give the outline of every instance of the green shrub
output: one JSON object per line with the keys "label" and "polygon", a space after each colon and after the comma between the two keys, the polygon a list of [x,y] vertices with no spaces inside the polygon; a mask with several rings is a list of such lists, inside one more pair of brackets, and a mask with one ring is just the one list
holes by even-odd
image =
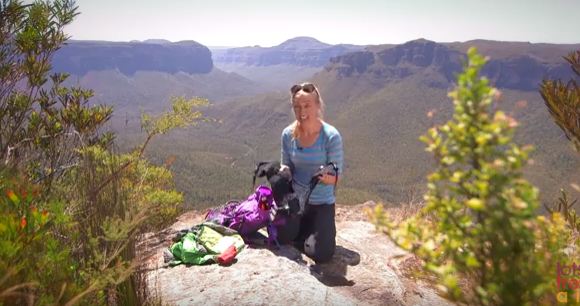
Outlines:
{"label": "green shrub", "polygon": [[0,302],[8,304],[139,304],[136,288],[131,278],[139,262],[135,255],[134,245],[137,235],[146,230],[155,230],[172,221],[182,201],[182,195],[173,189],[172,175],[167,169],[152,165],[143,158],[144,150],[154,137],[175,128],[194,125],[204,118],[195,108],[207,104],[205,99],[174,97],[171,111],[154,118],[144,114],[142,123],[146,141],[132,152],[121,154],[114,151],[114,135],[100,131],[112,114],[112,107],[89,104],[93,91],[76,87],[68,88],[63,85],[68,76],[64,74],[50,74],[52,57],[67,39],[63,30],[77,15],[77,8],[73,0],[36,1],[31,4],[8,0],[0,2],[0,129]]}
{"label": "green shrub", "polygon": [[68,300],[79,290],[78,284],[75,280],[75,273],[77,266],[70,256],[70,250],[61,243],[53,229],[57,227],[66,227],[70,225],[70,220],[63,211],[64,206],[59,202],[42,200],[40,192],[41,187],[30,184],[26,179],[1,171],[0,176],[0,269],[2,273],[0,283],[0,301],[9,304],[19,304],[25,301],[33,301],[39,304],[57,304]]}
{"label": "green shrub", "polygon": [[401,247],[411,251],[423,260],[425,269],[437,275],[443,293],[451,299],[477,305],[530,305],[546,299],[550,290],[554,288],[556,262],[563,260],[562,250],[570,241],[570,233],[564,225],[563,219],[556,213],[551,219],[535,215],[538,204],[538,190],[522,178],[522,168],[526,163],[531,148],[518,146],[511,141],[517,122],[500,111],[493,112],[491,106],[499,92],[488,85],[488,81],[478,75],[486,60],[472,48],[468,52],[468,59],[464,71],[458,77],[458,86],[448,95],[453,99],[454,109],[453,119],[441,126],[432,128],[421,138],[427,145],[427,150],[435,155],[437,170],[428,176],[428,191],[425,197],[425,207],[416,215],[396,225],[392,223],[379,206],[374,213],[374,221]]}

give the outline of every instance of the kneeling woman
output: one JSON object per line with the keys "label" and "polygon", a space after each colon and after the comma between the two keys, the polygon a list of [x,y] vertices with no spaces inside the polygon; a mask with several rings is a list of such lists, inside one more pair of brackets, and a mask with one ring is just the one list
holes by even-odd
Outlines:
{"label": "kneeling woman", "polygon": [[307,255],[319,263],[329,261],[333,256],[335,249],[336,228],[335,223],[335,188],[338,177],[342,177],[343,165],[343,147],[341,135],[336,128],[322,119],[322,112],[324,108],[324,103],[317,87],[310,83],[295,85],[291,88],[291,103],[296,120],[283,130],[281,138],[281,157],[282,163],[290,168],[293,176],[293,187],[295,191],[306,190],[312,175],[318,171],[319,167],[333,161],[338,167],[338,175],[326,174],[321,177],[320,182],[314,189],[305,208],[304,214],[300,217],[289,219],[286,224],[278,229],[278,238],[281,243],[293,243]]}

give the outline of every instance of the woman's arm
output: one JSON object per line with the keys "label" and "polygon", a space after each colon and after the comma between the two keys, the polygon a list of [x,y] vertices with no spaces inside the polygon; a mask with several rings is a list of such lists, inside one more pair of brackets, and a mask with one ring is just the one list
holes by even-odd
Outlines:
{"label": "woman's arm", "polygon": [[344,173],[343,146],[341,134],[337,132],[329,137],[326,149],[327,151],[327,161],[335,163],[338,169],[336,175],[329,174],[325,174],[321,177],[320,181],[325,184],[333,185],[342,179],[343,171]]}
{"label": "woman's arm", "polygon": [[280,162],[282,167],[283,166],[290,167],[291,163],[290,158],[290,151],[289,153],[290,147],[289,142],[287,138],[284,133],[285,132],[282,132],[281,139],[281,157]]}

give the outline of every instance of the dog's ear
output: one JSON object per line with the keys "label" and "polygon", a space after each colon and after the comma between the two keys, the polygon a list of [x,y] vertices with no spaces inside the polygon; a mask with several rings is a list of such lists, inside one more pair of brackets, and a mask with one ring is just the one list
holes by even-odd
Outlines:
{"label": "dog's ear", "polygon": [[269,166],[270,162],[260,162],[256,164],[256,169],[255,167],[254,175],[257,177],[263,177],[265,176]]}
{"label": "dog's ear", "polygon": [[255,170],[255,176],[258,177],[262,177],[266,176],[269,177],[278,173],[280,169],[280,163],[276,161],[263,161],[265,162],[261,162],[257,163]]}
{"label": "dog's ear", "polygon": [[266,175],[268,179],[278,174],[280,170],[280,163],[278,162],[272,162],[266,166]]}

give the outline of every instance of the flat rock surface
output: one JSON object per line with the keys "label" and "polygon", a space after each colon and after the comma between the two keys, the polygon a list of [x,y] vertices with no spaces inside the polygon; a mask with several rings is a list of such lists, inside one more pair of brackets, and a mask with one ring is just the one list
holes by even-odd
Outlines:
{"label": "flat rock surface", "polygon": [[337,206],[336,214],[337,230],[337,248],[333,259],[328,263],[318,265],[292,246],[282,246],[279,251],[260,245],[247,246],[230,266],[222,266],[215,264],[200,266],[180,265],[168,268],[163,262],[163,250],[169,247],[176,232],[202,222],[203,213],[191,211],[180,216],[177,222],[162,232],[143,235],[138,246],[146,274],[150,294],[160,297],[164,304],[177,305],[430,305],[454,305],[436,294],[435,290],[423,282],[404,276],[403,270],[416,263],[416,259],[395,246],[384,234],[376,232],[374,226],[366,220],[363,209],[375,204],[371,202],[354,206]]}

